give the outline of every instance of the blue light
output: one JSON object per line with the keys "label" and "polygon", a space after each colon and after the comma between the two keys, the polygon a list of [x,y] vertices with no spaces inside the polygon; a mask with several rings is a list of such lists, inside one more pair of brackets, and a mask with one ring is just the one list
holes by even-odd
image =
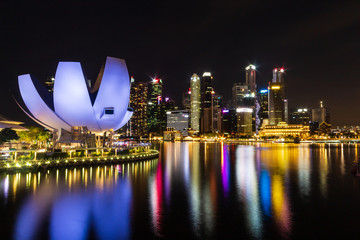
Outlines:
{"label": "blue light", "polygon": [[260,180],[260,192],[261,204],[264,212],[266,216],[271,216],[271,184],[270,177],[267,171],[263,170],[261,173]]}
{"label": "blue light", "polygon": [[260,90],[260,93],[267,93],[269,91],[267,90]]}

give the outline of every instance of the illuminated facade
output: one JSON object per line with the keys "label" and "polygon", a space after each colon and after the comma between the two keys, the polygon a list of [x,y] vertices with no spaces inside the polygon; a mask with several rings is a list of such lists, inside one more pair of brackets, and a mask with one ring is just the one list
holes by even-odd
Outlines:
{"label": "illuminated facade", "polygon": [[268,119],[269,118],[268,103],[268,90],[266,89],[262,89],[264,90],[260,90],[260,117],[261,123],[262,123],[264,119]]}
{"label": "illuminated facade", "polygon": [[232,106],[235,107],[239,107],[244,106],[244,99],[245,95],[249,94],[248,86],[240,83],[234,83],[232,89]]}
{"label": "illuminated facade", "polygon": [[250,65],[245,68],[246,72],[246,85],[247,85],[250,92],[256,92],[256,67],[254,65]]}
{"label": "illuminated facade", "polygon": [[210,72],[204,72],[204,73],[201,80],[201,125],[200,123],[202,133],[209,133],[213,131],[213,90],[212,83],[213,77]]}
{"label": "illuminated facade", "polygon": [[127,123],[132,115],[132,109],[128,108],[130,92],[130,86],[129,77],[125,61],[121,59],[111,57],[107,57],[105,65],[101,70],[99,76],[90,92],[80,64],[79,62],[59,62],[56,73],[54,83],[54,92],[50,92],[33,77],[29,74],[19,75],[18,80],[20,93],[25,106],[19,105],[27,115],[39,124],[48,129],[55,131],[60,131],[64,130],[71,134],[72,127],[86,127],[90,132],[99,133],[119,129]]}
{"label": "illuminated facade", "polygon": [[236,109],[237,117],[237,133],[240,135],[248,135],[246,136],[252,135],[253,129],[253,118],[252,120],[253,112],[253,108],[238,108]]}
{"label": "illuminated facade", "polygon": [[191,78],[191,116],[190,127],[194,130],[196,131],[200,131],[200,123],[201,103],[201,86],[200,79],[198,75],[194,73]]}
{"label": "illuminated facade", "polygon": [[148,129],[149,133],[160,133],[161,131],[161,121],[160,116],[161,112],[162,92],[162,81],[161,79],[154,78],[152,81],[150,85],[150,91],[151,93],[150,98],[148,104]]}
{"label": "illuminated facade", "polygon": [[139,82],[138,83],[134,81],[131,83],[130,106],[133,110],[133,115],[130,121],[130,127],[131,135],[134,136],[145,136],[148,134],[147,129],[148,131],[148,127],[147,120],[148,120],[147,111],[148,104],[147,102],[148,92],[148,88],[147,83]]}
{"label": "illuminated facade", "polygon": [[288,119],[288,112],[287,101],[285,98],[285,94],[284,75],[285,71],[284,68],[277,68],[273,69],[273,77],[272,82],[269,83],[268,94],[268,101],[269,121],[270,125],[276,125],[280,122],[287,121]]}
{"label": "illuminated facade", "polygon": [[306,108],[299,108],[301,109],[296,109],[296,110],[291,112],[290,114],[289,123],[292,124],[296,124],[309,125],[310,119],[310,110]]}
{"label": "illuminated facade", "polygon": [[189,127],[189,111],[185,110],[177,110],[175,111],[168,111],[167,114],[167,128],[171,128],[175,130],[175,131],[179,131],[181,132],[183,136],[187,136],[187,131]]}
{"label": "illuminated facade", "polygon": [[286,137],[290,136],[294,137],[299,136],[297,137],[305,138],[309,136],[309,126],[305,126],[300,124],[288,124],[284,122],[281,122],[276,125],[268,125],[263,127],[259,132],[259,136],[262,137]]}

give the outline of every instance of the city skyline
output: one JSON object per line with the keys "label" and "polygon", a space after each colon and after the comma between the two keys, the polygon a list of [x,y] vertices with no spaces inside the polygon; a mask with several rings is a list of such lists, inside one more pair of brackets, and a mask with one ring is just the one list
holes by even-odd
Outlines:
{"label": "city skyline", "polygon": [[17,76],[29,72],[44,80],[54,72],[58,61],[77,61],[85,63],[83,67],[88,79],[95,80],[102,61],[106,55],[127,59],[129,73],[138,81],[145,81],[155,75],[164,80],[164,94],[174,99],[179,106],[181,102],[181,95],[177,92],[189,89],[191,74],[196,73],[211,72],[214,77],[214,89],[226,99],[230,99],[232,85],[236,82],[245,82],[245,67],[251,64],[256,65],[257,89],[264,89],[272,78],[271,72],[274,67],[286,67],[286,97],[289,101],[289,108],[306,107],[311,108],[316,107],[321,100],[331,109],[333,126],[340,125],[359,125],[360,112],[354,111],[352,106],[360,100],[355,91],[360,87],[357,74],[359,63],[359,29],[360,21],[356,14],[360,11],[360,3],[317,2],[311,4],[311,8],[306,4],[281,2],[274,8],[271,3],[216,1],[210,3],[204,2],[183,3],[176,7],[156,2],[141,5],[128,3],[123,5],[111,3],[101,5],[94,3],[44,3],[40,6],[29,3],[19,4],[5,3],[1,16],[3,23],[4,37],[0,40],[4,47],[1,58],[2,72],[0,99],[2,103],[0,113],[12,119],[21,120],[27,118],[16,106],[8,90],[15,90]]}

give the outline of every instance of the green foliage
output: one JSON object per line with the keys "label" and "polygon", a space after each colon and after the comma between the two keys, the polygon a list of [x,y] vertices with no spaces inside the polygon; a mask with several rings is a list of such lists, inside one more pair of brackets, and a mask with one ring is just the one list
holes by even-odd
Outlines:
{"label": "green foliage", "polygon": [[32,144],[32,148],[40,148],[44,145],[46,145],[47,141],[51,138],[51,134],[43,129],[39,127],[29,126],[31,127],[27,127],[28,129],[28,131],[19,132],[19,136],[21,141],[30,143]]}
{"label": "green foliage", "polygon": [[18,140],[19,138],[19,137],[16,132],[16,131],[10,128],[5,128],[0,131],[0,144],[6,142],[8,142],[12,140]]}

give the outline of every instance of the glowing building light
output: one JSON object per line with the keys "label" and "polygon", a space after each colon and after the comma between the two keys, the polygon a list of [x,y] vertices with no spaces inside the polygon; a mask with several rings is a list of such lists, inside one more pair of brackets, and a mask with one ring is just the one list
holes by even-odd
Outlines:
{"label": "glowing building light", "polygon": [[236,111],[238,113],[245,112],[252,113],[253,111],[253,109],[251,108],[237,108]]}
{"label": "glowing building light", "polygon": [[267,93],[269,91],[267,90],[260,90],[260,93]]}
{"label": "glowing building light", "polygon": [[272,86],[271,88],[272,90],[279,89],[280,89],[280,86]]}
{"label": "glowing building light", "polygon": [[211,76],[211,72],[204,72],[203,75],[203,77],[210,77]]}
{"label": "glowing building light", "polygon": [[221,112],[226,113],[230,112],[228,111],[230,110],[225,109]]}

